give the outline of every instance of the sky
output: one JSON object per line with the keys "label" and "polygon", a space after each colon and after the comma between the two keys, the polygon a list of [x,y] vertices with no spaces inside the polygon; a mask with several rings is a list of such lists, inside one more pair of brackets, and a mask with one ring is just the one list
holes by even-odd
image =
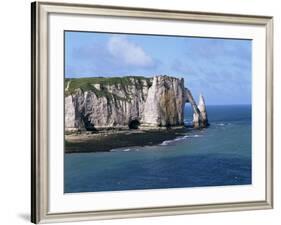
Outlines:
{"label": "sky", "polygon": [[104,77],[125,76],[130,75],[151,77],[157,75],[168,75],[185,79],[185,87],[189,88],[193,94],[194,98],[198,100],[199,94],[202,93],[205,99],[207,105],[251,104],[252,61],[252,44],[250,40],[190,37],[145,35],[119,34],[90,32],[75,32],[65,31],[65,77],[70,78],[103,76]]}

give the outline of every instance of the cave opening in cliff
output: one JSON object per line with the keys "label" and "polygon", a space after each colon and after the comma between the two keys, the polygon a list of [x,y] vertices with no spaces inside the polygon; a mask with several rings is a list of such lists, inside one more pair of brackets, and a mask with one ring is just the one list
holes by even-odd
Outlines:
{"label": "cave opening in cliff", "polygon": [[140,123],[136,118],[135,120],[131,120],[128,125],[129,127],[129,129],[138,129],[140,125]]}
{"label": "cave opening in cliff", "polygon": [[84,115],[82,118],[84,123],[85,129],[88,131],[96,132],[97,130],[93,124],[91,122],[88,117],[84,117]]}

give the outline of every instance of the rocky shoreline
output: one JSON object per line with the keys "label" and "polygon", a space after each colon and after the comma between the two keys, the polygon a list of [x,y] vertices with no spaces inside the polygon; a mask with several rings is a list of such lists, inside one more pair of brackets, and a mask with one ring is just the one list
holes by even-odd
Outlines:
{"label": "rocky shoreline", "polygon": [[139,76],[111,77],[109,78],[101,77],[74,78],[65,80],[65,153],[86,152],[106,152],[117,148],[137,146],[157,145],[165,141],[174,139],[185,134],[188,128],[184,126],[184,108],[186,103],[190,103],[193,113],[193,122],[192,127],[200,129],[208,126],[208,120],[205,102],[203,96],[200,94],[198,105],[195,101],[190,90],[184,87],[184,79],[163,75],[159,75],[148,78]]}
{"label": "rocky shoreline", "polygon": [[174,127],[172,128],[162,128],[151,130],[142,130],[138,129],[134,130],[111,130],[95,132],[86,132],[67,134],[65,136],[65,153],[75,153],[98,152],[109,152],[113,149],[125,147],[140,146],[145,146],[161,144],[163,141],[175,139],[176,137],[183,136],[187,132],[189,128],[185,127]]}

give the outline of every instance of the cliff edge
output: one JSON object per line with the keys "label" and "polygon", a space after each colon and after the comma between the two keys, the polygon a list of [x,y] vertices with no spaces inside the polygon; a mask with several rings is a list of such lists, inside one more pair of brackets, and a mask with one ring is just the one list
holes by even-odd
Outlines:
{"label": "cliff edge", "polygon": [[181,126],[184,125],[184,106],[187,101],[191,104],[193,111],[193,123],[194,127],[199,128],[206,127],[208,123],[206,108],[204,98],[200,95],[198,107],[191,93],[188,89],[184,87],[184,80],[178,78],[167,76],[155,76],[151,78],[132,76],[127,77],[117,77],[105,78],[101,77],[69,79],[65,79],[65,130],[68,131],[110,129],[114,128],[127,129],[133,129],[138,128],[147,129],[159,127]]}

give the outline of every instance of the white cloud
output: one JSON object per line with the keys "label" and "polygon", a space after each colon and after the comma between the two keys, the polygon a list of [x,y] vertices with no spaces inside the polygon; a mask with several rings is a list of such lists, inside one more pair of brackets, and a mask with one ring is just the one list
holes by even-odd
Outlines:
{"label": "white cloud", "polygon": [[151,57],[144,51],[144,49],[132,42],[128,41],[125,37],[120,37],[114,36],[109,39],[109,40],[107,44],[107,48],[110,54],[116,58],[122,60],[125,64],[130,65],[144,67],[152,66],[153,65],[153,61]]}

